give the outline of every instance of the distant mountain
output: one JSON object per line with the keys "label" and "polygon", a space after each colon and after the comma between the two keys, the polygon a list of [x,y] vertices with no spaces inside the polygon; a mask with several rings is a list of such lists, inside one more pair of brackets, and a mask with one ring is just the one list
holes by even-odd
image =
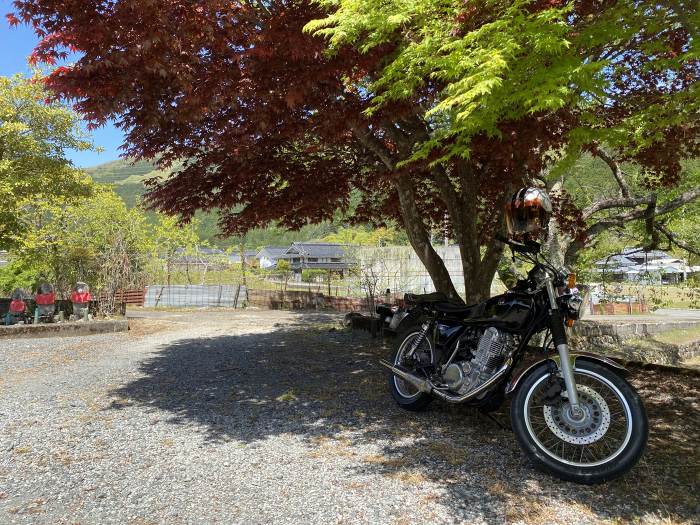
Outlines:
{"label": "distant mountain", "polygon": [[145,175],[156,170],[155,164],[145,161],[138,161],[134,162],[128,159],[120,159],[85,169],[95,180],[101,183],[122,183],[127,180],[135,181],[140,179]]}
{"label": "distant mountain", "polygon": [[111,184],[114,188],[115,192],[122,197],[129,207],[133,207],[138,201],[145,191],[143,182],[148,179],[154,177],[162,176],[164,172],[156,168],[154,164],[146,161],[140,161],[134,162],[128,159],[121,159],[84,169],[96,182],[104,184]]}
{"label": "distant mountain", "polygon": [[[167,175],[167,172],[157,169],[153,163],[142,161],[134,162],[128,159],[120,159],[84,169],[96,182],[112,185],[115,191],[126,203],[130,207],[135,206],[145,191],[143,182],[149,178]],[[277,245],[284,246],[296,241],[306,241],[314,239],[320,239],[327,235],[336,231],[339,224],[325,222],[321,224],[304,226],[300,231],[289,231],[273,226],[262,229],[254,229],[246,235],[246,246],[250,248],[257,248],[267,245]],[[222,239],[218,237],[217,213],[198,213],[197,217],[200,222],[199,234],[201,238],[217,246],[226,247],[236,243],[235,239],[226,238]]]}

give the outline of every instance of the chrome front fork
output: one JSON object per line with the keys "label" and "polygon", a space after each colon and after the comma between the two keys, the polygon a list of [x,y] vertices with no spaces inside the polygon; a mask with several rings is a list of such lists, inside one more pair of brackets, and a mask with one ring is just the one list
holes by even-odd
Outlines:
{"label": "chrome front fork", "polygon": [[[545,283],[550,303],[550,308],[553,320],[552,327],[552,333],[556,348],[560,358],[559,367],[565,384],[570,405],[573,417],[578,418],[583,416],[583,412],[580,406],[577,389],[573,372],[573,368],[571,360],[562,317],[556,301],[557,297],[549,274],[546,278]],[[555,324],[561,325],[555,327]],[[557,334],[560,329],[561,333]]]}

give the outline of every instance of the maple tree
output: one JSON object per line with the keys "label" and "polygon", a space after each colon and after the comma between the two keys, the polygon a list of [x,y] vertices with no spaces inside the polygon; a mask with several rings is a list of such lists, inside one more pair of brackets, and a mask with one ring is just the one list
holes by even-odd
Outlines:
{"label": "maple tree", "polygon": [[[566,139],[540,154],[549,155],[551,171],[539,175],[554,195],[559,226],[549,240],[558,245],[560,262],[572,263],[580,250],[610,228],[622,229],[633,220],[645,222],[647,249],[658,246],[660,234],[674,245],[693,250],[667,227],[668,215],[700,197],[693,173],[682,170],[682,159],[698,156],[700,120],[700,64],[696,41],[700,15],[692,1],[621,0],[604,2],[551,0],[546,2],[527,0],[509,1],[391,0],[379,3],[371,0],[318,0],[331,14],[306,25],[306,30],[327,38],[333,50],[349,44],[365,52],[388,42],[398,43],[377,78],[369,79],[367,89],[376,95],[367,111],[371,113],[388,101],[402,100],[434,84],[437,95],[424,116],[441,121],[428,139],[412,153],[415,160],[439,153],[438,161],[478,154],[479,137],[485,135],[512,139],[504,133],[504,122],[526,123],[529,117],[542,113],[560,116]],[[617,190],[593,201],[568,194],[562,188],[567,175],[587,176],[570,168],[583,152],[590,152],[608,165]],[[621,166],[626,160],[642,170],[630,178]],[[671,186],[685,187],[683,191],[668,191]],[[573,201],[589,201],[578,208]],[[559,152],[551,148],[563,144]]]}
{"label": "maple tree", "polygon": [[[636,161],[649,168],[648,185],[677,182],[681,157],[697,154],[697,56],[689,28],[681,18],[687,2],[565,1],[556,0],[520,2],[423,0],[375,2],[367,0],[320,2],[296,1],[59,0],[16,0],[10,23],[32,23],[41,39],[32,59],[52,63],[71,50],[82,53],[75,64],[54,69],[45,82],[57,95],[68,98],[96,126],[114,117],[126,132],[127,153],[137,158],[157,158],[161,166],[184,162],[170,179],[152,182],[149,202],[158,209],[190,219],[198,209],[222,209],[220,224],[225,233],[241,233],[274,220],[289,228],[330,218],[337,209],[349,211],[351,193],[360,192],[362,201],[352,211],[354,220],[379,223],[388,218],[402,220],[408,237],[439,291],[458,297],[444,264],[430,243],[430,229],[448,214],[451,234],[460,247],[467,302],[486,298],[504,246],[493,237],[502,227],[502,205],[516,187],[539,178],[553,163],[564,167],[582,151],[614,150],[619,159]],[[564,192],[559,198],[562,224],[576,236],[586,229],[585,219]],[[608,209],[631,204],[622,193]]]}

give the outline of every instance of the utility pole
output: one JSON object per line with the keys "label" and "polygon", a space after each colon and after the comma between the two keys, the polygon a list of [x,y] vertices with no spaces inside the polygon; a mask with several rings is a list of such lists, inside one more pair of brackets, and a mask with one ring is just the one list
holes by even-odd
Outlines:
{"label": "utility pole", "polygon": [[240,252],[241,262],[241,281],[243,286],[247,286],[246,279],[246,270],[245,247],[245,237],[242,237],[239,248]]}
{"label": "utility pole", "polygon": [[445,211],[443,223],[444,237],[444,245],[446,249],[449,245],[449,214]]}

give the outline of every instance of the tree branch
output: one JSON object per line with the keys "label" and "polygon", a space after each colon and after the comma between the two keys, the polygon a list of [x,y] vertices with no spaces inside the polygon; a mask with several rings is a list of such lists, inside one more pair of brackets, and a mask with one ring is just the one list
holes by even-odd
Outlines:
{"label": "tree branch", "polygon": [[607,164],[611,170],[614,177],[620,189],[620,191],[623,197],[630,198],[631,194],[629,186],[626,180],[625,176],[616,160],[599,148],[596,148],[593,153]]}
{"label": "tree branch", "polygon": [[[687,191],[668,201],[660,206],[656,206],[656,195],[653,194],[648,197],[639,199],[635,205],[646,204],[645,208],[639,208],[624,214],[606,218],[599,221],[588,227],[585,233],[585,237],[588,241],[577,241],[571,244],[567,251],[566,258],[568,262],[575,258],[577,252],[584,248],[591,241],[602,232],[614,227],[623,228],[626,223],[634,220],[645,219],[647,222],[647,228],[657,228],[658,224],[654,221],[659,217],[674,211],[679,208],[699,198],[700,198],[700,187]],[[614,198],[607,201],[612,202]],[[610,209],[616,206],[609,206]],[[621,202],[626,199],[620,199]]]}
{"label": "tree branch", "polygon": [[700,186],[687,191],[668,201],[656,209],[655,217],[671,212],[688,203],[700,198]]}
{"label": "tree branch", "polygon": [[[626,222],[639,219],[647,219],[651,216],[655,218],[669,213],[699,198],[700,198],[700,187],[687,191],[657,207],[656,204],[656,195],[652,194],[647,197],[635,199],[607,199],[591,206],[583,211],[584,218],[589,218],[591,214],[597,211],[618,207],[631,207],[645,205],[645,207],[634,210],[622,215],[602,220],[588,228],[587,232],[591,231],[598,224],[607,224],[610,226],[622,226]],[[650,214],[649,206],[654,206],[653,213]],[[588,210],[594,210],[590,213],[586,214]]]}
{"label": "tree branch", "polygon": [[645,226],[647,234],[651,237],[651,244],[649,249],[654,249],[658,246],[659,240],[658,233],[655,227],[656,209],[657,195],[653,193],[653,199],[647,207],[645,217]]}
{"label": "tree branch", "polygon": [[453,221],[461,222],[462,211],[457,191],[443,167],[439,166],[431,169],[431,174],[433,175],[442,199]]}
{"label": "tree branch", "polygon": [[659,232],[666,236],[670,243],[674,244],[680,248],[688,252],[697,256],[700,256],[700,250],[696,249],[685,242],[679,239],[677,235],[671,231],[664,225],[657,222],[654,226]]}
{"label": "tree branch", "polygon": [[389,152],[379,139],[374,136],[369,128],[363,129],[359,126],[353,123],[350,128],[357,139],[362,145],[374,153],[387,168],[392,171],[395,169],[394,162]]}
{"label": "tree branch", "polygon": [[627,197],[618,197],[605,199],[595,202],[582,210],[582,215],[584,219],[587,219],[597,212],[608,209],[617,208],[631,208],[644,205],[648,206],[652,201],[652,197],[641,197],[637,198]]}

